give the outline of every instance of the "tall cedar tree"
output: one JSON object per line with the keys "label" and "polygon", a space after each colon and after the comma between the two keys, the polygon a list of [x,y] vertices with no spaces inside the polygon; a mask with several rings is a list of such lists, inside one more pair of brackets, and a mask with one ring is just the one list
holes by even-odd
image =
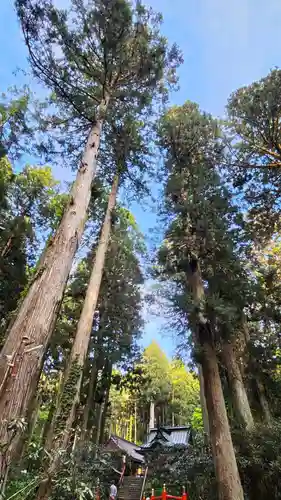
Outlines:
{"label": "tall cedar tree", "polygon": [[[280,233],[280,202],[281,142],[280,129],[281,93],[280,89],[281,75],[281,69],[274,69],[265,77],[260,80],[239,89],[231,95],[227,106],[230,130],[234,134],[230,152],[230,156],[227,160],[227,170],[235,191],[242,200],[246,202],[247,214],[246,226],[250,241],[256,246],[263,248],[269,243],[272,235]],[[269,423],[272,417],[266,397],[266,392],[262,379],[261,369],[258,369],[259,363],[256,355],[259,351],[254,344],[258,344],[256,332],[252,343],[248,326],[245,324],[246,342],[255,349],[250,353],[249,359],[255,374],[253,378],[255,388],[264,417]],[[251,242],[249,254],[251,259],[254,274],[257,266],[256,256]],[[248,318],[258,325],[257,308],[255,304],[251,309],[254,311]],[[258,329],[254,326],[254,331]]]}
{"label": "tall cedar tree", "polygon": [[[189,212],[190,222],[194,236],[197,235],[195,250],[201,261],[201,268],[203,279],[208,285],[208,291],[207,304],[209,317],[212,321],[212,327],[218,339],[231,391],[231,398],[238,422],[249,430],[253,427],[253,419],[237,356],[233,345],[243,329],[243,310],[249,298],[250,289],[247,276],[243,268],[243,253],[239,247],[241,240],[240,233],[244,236],[241,226],[242,218],[236,208],[232,205],[230,194],[222,184],[214,169],[215,163],[210,163],[218,160],[221,147],[219,142],[215,146],[217,153],[213,160],[209,157],[210,166],[206,170],[205,175],[191,176],[189,180],[190,191],[196,193],[197,204],[195,210],[190,197],[190,202],[185,201],[185,207]],[[189,109],[192,119],[192,105]],[[188,106],[184,106],[187,114],[188,114]]]}
{"label": "tall cedar tree", "polygon": [[[156,421],[156,416],[155,411],[157,406],[162,405],[164,409],[164,403],[167,402],[169,394],[171,391],[171,381],[169,375],[169,362],[165,354],[156,342],[152,342],[144,351],[142,359],[142,369],[147,382],[143,388],[143,395],[144,405],[149,403],[150,411],[149,427],[154,429]],[[163,422],[162,414],[157,420],[158,423]]]}
{"label": "tall cedar tree", "polygon": [[[124,102],[139,107],[151,105],[159,95],[166,95],[165,82],[175,82],[175,70],[180,60],[177,48],[168,49],[167,41],[159,34],[160,16],[147,9],[138,2],[135,8],[125,0],[102,0],[89,4],[79,0],[72,1],[69,11],[57,10],[51,1],[38,2],[30,0],[18,0],[16,4],[34,73],[48,88],[52,89],[59,104],[71,112],[73,119],[80,118],[85,127],[87,139],[77,176],[72,188],[69,202],[60,225],[45,253],[35,278],[12,326],[1,354],[0,365],[0,379],[7,378],[0,397],[1,428],[0,435],[1,448],[6,448],[5,457],[1,457],[0,468],[2,478],[14,452],[19,432],[9,432],[11,420],[25,417],[29,405],[32,400],[44,354],[54,326],[73,259],[82,235],[90,198],[91,185],[96,169],[102,126],[109,113],[113,120],[115,105]],[[13,377],[11,377],[11,365],[13,365]]]}
{"label": "tall cedar tree", "polygon": [[[130,213],[123,209],[118,208],[118,220],[115,224],[106,258],[105,266],[98,303],[98,321],[96,321],[96,332],[92,337],[88,355],[94,353],[94,359],[90,361],[94,370],[101,360],[108,358],[113,365],[117,365],[124,369],[129,369],[137,353],[136,342],[142,332],[143,322],[141,316],[142,301],[140,291],[140,286],[143,280],[137,256],[143,254],[144,248],[142,240],[134,220]],[[91,429],[91,422],[89,413],[94,414],[93,409],[89,406],[95,401],[92,394],[92,400],[88,397],[83,418],[83,426],[87,432]],[[92,346],[92,340],[97,341],[97,345]],[[93,388],[88,387],[88,396]],[[84,370],[84,382],[86,375],[86,370]]]}
{"label": "tall cedar tree", "polygon": [[[263,411],[262,417],[270,423],[272,419],[271,410],[279,417],[280,407],[280,356],[281,352],[280,337],[279,333],[281,317],[280,316],[280,273],[281,269],[280,265],[281,247],[278,233],[267,246],[256,253],[254,263],[254,271],[258,285],[255,297],[251,306],[250,325],[251,334],[250,339],[251,353],[250,362],[251,364],[249,372],[253,382],[260,381],[266,389],[267,393],[270,397],[271,405],[267,404],[264,398],[260,401],[260,405]],[[262,394],[265,396],[265,389]]]}
{"label": "tall cedar tree", "polygon": [[281,198],[280,183],[281,161],[281,131],[280,127],[281,105],[281,69],[274,69],[265,77],[260,80],[239,89],[230,96],[227,108],[231,133],[234,134],[230,157],[227,160],[228,171],[234,187],[240,196],[242,195],[247,204],[248,212],[249,228],[252,238],[257,242],[266,243],[273,233],[280,230],[280,202]]}
{"label": "tall cedar tree", "polygon": [[206,308],[206,294],[201,270],[202,256],[207,254],[217,245],[226,245],[225,237],[222,231],[219,241],[215,229],[225,229],[224,224],[227,215],[223,213],[223,198],[217,186],[218,181],[215,169],[220,159],[221,149],[216,122],[209,116],[200,113],[196,104],[186,103],[183,107],[173,108],[163,117],[159,128],[160,142],[166,154],[167,181],[165,195],[165,208],[171,222],[166,234],[166,241],[159,257],[188,296],[191,292],[192,300],[191,310],[195,344],[199,347],[199,358],[202,370],[209,421],[210,435],[219,495],[220,500],[244,499],[230,431],[224,399],[215,347],[215,339],[213,325]]}
{"label": "tall cedar tree", "polygon": [[[132,357],[132,345],[141,325],[140,318],[140,293],[138,288],[141,278],[137,258],[134,254],[138,246],[139,239],[132,216],[125,210],[120,209],[115,213],[116,219],[114,229],[104,263],[106,276],[101,281],[101,293],[99,298],[98,309],[95,316],[97,301],[93,310],[90,303],[88,314],[90,325],[78,337],[77,334],[89,292],[89,284],[86,293],[86,295],[73,344],[64,379],[61,398],[57,408],[54,423],[54,435],[50,449],[55,453],[48,469],[48,480],[43,481],[37,494],[38,499],[48,498],[51,485],[49,480],[58,469],[61,451],[67,447],[80,401],[80,397],[83,373],[85,373],[87,353],[91,359],[93,352],[93,347],[89,352],[89,343],[93,336],[97,338],[98,348],[95,356],[102,357],[101,363],[103,378],[103,382],[98,390],[101,394],[101,402],[96,406],[97,415],[95,439],[98,445],[102,441],[111,382],[112,364],[120,362],[126,353],[130,352]],[[101,247],[101,237],[94,251],[94,262]],[[90,362],[95,372],[95,359]],[[90,407],[83,417],[88,419]],[[88,422],[84,422],[85,433],[88,427]],[[93,274],[91,268],[90,285]],[[97,380],[92,380],[92,384],[96,384]],[[93,404],[92,400],[87,404]],[[93,390],[89,386],[89,391]]]}
{"label": "tall cedar tree", "polygon": [[110,135],[107,142],[109,148],[108,153],[112,171],[108,174],[114,175],[111,190],[108,199],[108,203],[97,248],[94,254],[92,270],[82,310],[72,348],[64,381],[65,389],[71,382],[72,392],[72,407],[69,411],[69,415],[64,414],[65,424],[65,428],[61,443],[57,438],[56,440],[56,446],[65,448],[68,442],[69,430],[71,429],[75,416],[75,410],[77,403],[78,405],[84,365],[88,349],[91,334],[94,315],[96,309],[108,245],[109,245],[112,222],[114,218],[113,212],[116,204],[118,186],[126,180],[126,174],[134,168],[142,170],[142,174],[148,170],[148,166],[146,161],[147,147],[142,138],[142,122],[137,122],[126,117],[117,121],[119,123],[113,126],[113,130],[107,131]]}
{"label": "tall cedar tree", "polygon": [[79,377],[77,374],[76,389],[76,395],[73,399],[73,408],[69,415],[66,423],[65,438],[67,440],[68,429],[72,424],[75,412],[74,411],[79,396],[84,364],[88,349],[92,327],[94,315],[96,309],[107,251],[109,243],[117,196],[118,187],[123,184],[127,177],[133,169],[141,171],[141,175],[136,176],[137,180],[148,171],[149,162],[145,159],[148,157],[148,150],[147,146],[142,139],[143,136],[142,131],[143,123],[135,121],[127,117],[124,118],[109,131],[109,136],[107,142],[109,148],[108,152],[108,156],[114,176],[112,182],[112,186],[108,199],[108,203],[101,231],[99,242],[94,255],[92,270],[88,286],[71,353],[70,360],[64,384],[68,383],[68,376],[72,371],[72,365],[76,366],[76,372],[80,371]]}

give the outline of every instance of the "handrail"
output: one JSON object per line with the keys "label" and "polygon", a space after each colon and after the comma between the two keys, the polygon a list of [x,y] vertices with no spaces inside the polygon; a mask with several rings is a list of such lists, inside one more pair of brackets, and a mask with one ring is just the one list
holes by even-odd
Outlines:
{"label": "handrail", "polygon": [[146,479],[147,479],[148,467],[146,467],[144,477],[141,491],[140,500],[144,499],[143,498],[144,491],[145,487]]}

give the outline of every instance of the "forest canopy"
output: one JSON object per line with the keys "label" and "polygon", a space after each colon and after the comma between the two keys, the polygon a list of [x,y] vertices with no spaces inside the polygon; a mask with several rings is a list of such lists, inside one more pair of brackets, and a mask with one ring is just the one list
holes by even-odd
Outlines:
{"label": "forest canopy", "polygon": [[[0,104],[0,499],[81,500],[108,496],[110,480],[118,481],[123,461],[121,451],[107,452],[112,435],[139,447],[145,443],[151,429],[188,428],[189,443],[171,448],[165,444],[143,459],[148,471],[146,489],[167,483],[177,491],[186,484],[191,499],[248,500],[281,498],[281,450],[280,446],[281,386],[281,228],[280,223],[281,127],[281,70],[277,67],[260,79],[231,93],[221,119],[210,115],[186,95],[183,103],[175,105],[174,93],[178,90],[178,70],[183,61],[180,48],[163,36],[162,15],[139,1],[119,0],[69,0],[63,10],[55,0],[15,0],[15,8],[28,56],[29,86],[2,90]],[[65,173],[62,184],[56,180],[59,165]],[[154,215],[158,218],[153,230],[149,227]],[[163,334],[161,343],[146,340],[157,337]],[[163,331],[150,331],[159,322]],[[33,90],[40,84],[41,98]]]}

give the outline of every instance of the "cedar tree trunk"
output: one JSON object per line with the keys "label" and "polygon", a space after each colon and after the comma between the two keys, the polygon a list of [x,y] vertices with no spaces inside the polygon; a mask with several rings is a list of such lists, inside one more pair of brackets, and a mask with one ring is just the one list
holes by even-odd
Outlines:
{"label": "cedar tree trunk", "polygon": [[[54,429],[54,439],[52,445],[52,450],[66,449],[68,444],[70,435],[75,418],[77,405],[79,401],[85,358],[87,354],[92,327],[94,315],[96,308],[103,271],[105,259],[110,237],[111,227],[111,216],[116,203],[119,176],[115,176],[109,198],[100,238],[96,253],[95,253],[93,266],[83,306],[70,356],[68,367],[66,371],[60,403],[60,407],[56,419]],[[36,500],[43,500],[51,488],[51,480],[53,473],[59,468],[59,454],[57,453],[49,467],[48,474],[48,481],[43,480],[39,489]]]}
{"label": "cedar tree trunk", "polygon": [[200,402],[202,413],[203,423],[205,438],[206,442],[209,442],[210,435],[209,425],[208,414],[206,400],[205,396],[204,381],[203,375],[202,368],[201,364],[198,364],[199,381],[200,395]]}
{"label": "cedar tree trunk", "polygon": [[81,440],[84,441],[86,440],[88,432],[88,427],[91,410],[93,406],[94,402],[98,379],[98,375],[101,364],[103,357],[100,352],[94,359],[91,371],[88,391],[87,398],[83,414],[83,419],[81,433]]}
{"label": "cedar tree trunk", "polygon": [[205,309],[204,305],[205,293],[199,263],[195,258],[190,261],[187,276],[187,281],[191,289],[194,301],[197,308],[197,341],[201,348],[201,359],[202,373],[204,381],[204,392],[206,400],[209,421],[210,437],[211,444],[218,489],[218,496],[219,500],[243,500],[244,498],[235,455],[225,404],[219,372],[217,357],[213,344],[211,328],[208,320],[205,315]]}
{"label": "cedar tree trunk", "polygon": [[254,421],[251,410],[247,394],[240,370],[233,347],[232,342],[224,342],[222,346],[222,352],[224,364],[227,370],[232,399],[236,415],[242,425],[248,430],[253,429],[254,425]]}
{"label": "cedar tree trunk", "polygon": [[155,424],[155,403],[151,401],[150,404],[150,415],[149,430],[154,428]]}
{"label": "cedar tree trunk", "polygon": [[109,363],[108,372],[106,375],[105,391],[103,408],[101,422],[99,432],[99,439],[98,444],[101,445],[104,439],[105,426],[106,422],[108,406],[110,391],[111,383],[112,369],[112,365],[110,364]]}
{"label": "cedar tree trunk", "polygon": [[[60,307],[64,291],[75,253],[79,245],[83,231],[91,193],[91,184],[96,171],[97,158],[103,121],[101,117],[93,126],[88,137],[81,164],[71,191],[69,203],[54,237],[49,244],[41,263],[27,294],[19,308],[17,316],[10,329],[0,357],[0,446],[6,450],[0,457],[0,481],[5,475],[5,470],[13,458],[20,433],[18,430],[13,438],[9,426],[13,420],[26,417],[27,412],[34,395],[33,380],[38,378],[42,360],[52,333]],[[103,102],[103,113],[106,108],[108,102]]]}

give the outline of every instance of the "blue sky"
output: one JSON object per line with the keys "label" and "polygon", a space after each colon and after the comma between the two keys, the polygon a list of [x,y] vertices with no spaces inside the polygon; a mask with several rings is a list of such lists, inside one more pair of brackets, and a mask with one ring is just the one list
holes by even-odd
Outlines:
{"label": "blue sky", "polygon": [[[164,16],[163,32],[171,42],[177,42],[182,49],[185,61],[180,70],[180,91],[171,96],[171,104],[181,104],[187,99],[197,101],[203,109],[216,115],[222,115],[229,94],[237,88],[263,76],[274,66],[281,66],[281,32],[280,28],[281,10],[281,0],[152,0],[148,2],[153,8],[162,12]],[[12,5],[13,0],[0,0],[0,79],[1,91],[5,91],[9,85],[21,83],[22,77],[13,75],[14,69],[27,67],[26,52]],[[148,320],[143,341],[145,345],[155,338],[170,356],[174,348],[172,340],[160,336],[166,328],[160,319],[152,318],[147,314]],[[155,226],[155,216],[141,207],[134,207],[134,212],[142,230],[149,237],[151,227]],[[70,177],[66,169],[54,172],[61,179]],[[57,2],[66,4],[66,0],[59,0]]]}

